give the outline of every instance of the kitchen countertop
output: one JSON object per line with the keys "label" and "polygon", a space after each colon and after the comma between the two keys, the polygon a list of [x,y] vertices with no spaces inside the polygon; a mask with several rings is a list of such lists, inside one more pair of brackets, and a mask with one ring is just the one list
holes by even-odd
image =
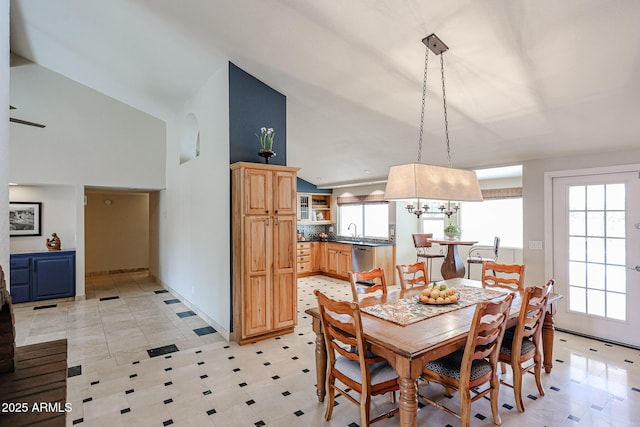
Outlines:
{"label": "kitchen countertop", "polygon": [[306,240],[297,242],[323,242],[347,244],[365,246],[377,247],[382,246],[393,246],[396,244],[392,242],[381,242],[363,241],[341,240]]}

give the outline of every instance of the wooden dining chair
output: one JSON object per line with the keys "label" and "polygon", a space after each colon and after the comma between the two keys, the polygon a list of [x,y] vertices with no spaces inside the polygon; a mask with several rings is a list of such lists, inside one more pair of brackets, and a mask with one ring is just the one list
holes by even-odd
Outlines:
{"label": "wooden dining chair", "polygon": [[428,283],[428,275],[427,262],[421,261],[413,264],[405,265],[407,264],[397,265],[396,267],[399,277],[400,285],[402,290],[406,290],[415,286],[426,286]]}
{"label": "wooden dining chair", "polygon": [[[544,397],[544,390],[541,382],[542,360],[542,345],[541,334],[549,297],[554,282],[553,278],[543,287],[528,287],[524,290],[517,324],[506,331],[499,354],[499,361],[512,367],[513,385],[501,380],[501,383],[514,389],[514,396],[519,413],[525,411],[522,396],[522,390],[523,374],[533,369],[537,387],[540,395]],[[523,367],[524,362],[532,361],[531,363]]]}
{"label": "wooden dining chair", "polygon": [[481,264],[486,261],[491,261],[496,262],[498,258],[500,243],[500,237],[497,236],[494,238],[494,242],[493,246],[483,245],[476,245],[472,246],[469,250],[469,255],[467,259],[467,272],[468,278],[470,278],[471,264]]}
{"label": "wooden dining chair", "polygon": [[482,286],[485,288],[490,288],[494,287],[507,289],[513,291],[517,291],[522,292],[524,289],[524,277],[525,265],[515,264],[510,265],[506,264],[501,264],[491,261],[485,261],[482,265]]}
{"label": "wooden dining chair", "polygon": [[[337,392],[351,402],[360,407],[361,425],[365,427],[372,423],[391,416],[399,411],[397,407],[370,420],[370,403],[373,396],[389,393],[394,393],[399,389],[398,376],[394,369],[385,359],[374,354],[369,350],[369,346],[364,339],[359,306],[357,302],[340,301],[332,300],[317,289],[313,292],[317,296],[321,322],[324,334],[328,358],[327,385],[328,402],[325,417],[328,422],[331,418]],[[349,393],[349,389],[361,394],[358,400]],[[338,387],[335,383],[336,379],[346,386],[345,388]]]}
{"label": "wooden dining chair", "polygon": [[[422,378],[430,383],[437,383],[444,386],[446,390],[455,389],[459,391],[460,399],[460,414],[455,412],[442,404],[421,395],[426,402],[459,418],[463,427],[468,427],[470,423],[471,403],[489,393],[494,424],[501,425],[501,420],[498,410],[499,379],[497,373],[499,351],[503,337],[514,293],[507,293],[497,299],[477,304],[464,349],[458,351],[430,362],[423,368]],[[488,387],[478,391],[478,387],[488,383]]]}
{"label": "wooden dining chair", "polygon": [[383,295],[387,295],[387,286],[383,268],[376,268],[371,270],[363,272],[349,272],[349,276],[353,297],[353,301],[359,302],[363,298],[367,297],[379,292]]}
{"label": "wooden dining chair", "polygon": [[[429,262],[428,271],[431,272],[433,259],[438,258],[443,258],[446,256],[439,252],[432,252],[432,244],[431,240],[433,236],[433,233],[424,233],[420,234],[412,234],[417,256],[416,261],[423,259]],[[427,280],[430,280],[429,276],[427,276]]]}

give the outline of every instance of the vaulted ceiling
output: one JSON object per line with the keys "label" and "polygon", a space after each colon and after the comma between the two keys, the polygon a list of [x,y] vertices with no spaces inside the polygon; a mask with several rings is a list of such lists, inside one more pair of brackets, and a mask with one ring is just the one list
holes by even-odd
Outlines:
{"label": "vaulted ceiling", "polygon": [[[161,119],[169,119],[201,87],[214,71],[229,60],[287,96],[288,164],[301,166],[300,176],[317,185],[385,179],[390,165],[416,161],[425,48],[420,39],[434,32],[450,47],[444,58],[453,167],[468,168],[512,164],[531,159],[636,148],[640,141],[640,3],[636,0],[348,0],[107,0],[11,0],[11,46],[12,52]],[[446,166],[439,59],[431,55],[422,161]],[[23,113],[36,107],[21,105]]]}

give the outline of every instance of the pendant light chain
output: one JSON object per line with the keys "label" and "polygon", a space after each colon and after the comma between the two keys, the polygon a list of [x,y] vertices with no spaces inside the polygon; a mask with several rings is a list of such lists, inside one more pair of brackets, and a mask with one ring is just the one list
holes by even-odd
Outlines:
{"label": "pendant light chain", "polygon": [[450,143],[448,125],[447,107],[446,98],[445,84],[444,65],[444,52],[440,56],[441,69],[442,83],[442,92],[444,115],[445,133],[446,141],[447,159],[449,168],[453,167],[452,166],[450,148]]}
{"label": "pendant light chain", "polygon": [[420,163],[421,159],[422,147],[423,136],[424,118],[425,111],[426,89],[427,80],[428,58],[428,52],[429,50],[427,46],[425,49],[425,54],[424,75],[423,80],[422,103],[421,110],[420,127],[418,149],[418,158],[417,162]]}

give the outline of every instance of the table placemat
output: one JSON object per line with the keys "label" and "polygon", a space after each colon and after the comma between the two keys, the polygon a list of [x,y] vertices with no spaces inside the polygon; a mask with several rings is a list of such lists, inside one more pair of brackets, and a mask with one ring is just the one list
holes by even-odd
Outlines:
{"label": "table placemat", "polygon": [[394,323],[404,326],[429,318],[466,307],[504,295],[505,292],[470,286],[460,285],[455,287],[459,295],[459,300],[454,303],[443,305],[433,305],[420,303],[417,296],[408,297],[394,302],[375,305],[361,308],[361,311]]}

